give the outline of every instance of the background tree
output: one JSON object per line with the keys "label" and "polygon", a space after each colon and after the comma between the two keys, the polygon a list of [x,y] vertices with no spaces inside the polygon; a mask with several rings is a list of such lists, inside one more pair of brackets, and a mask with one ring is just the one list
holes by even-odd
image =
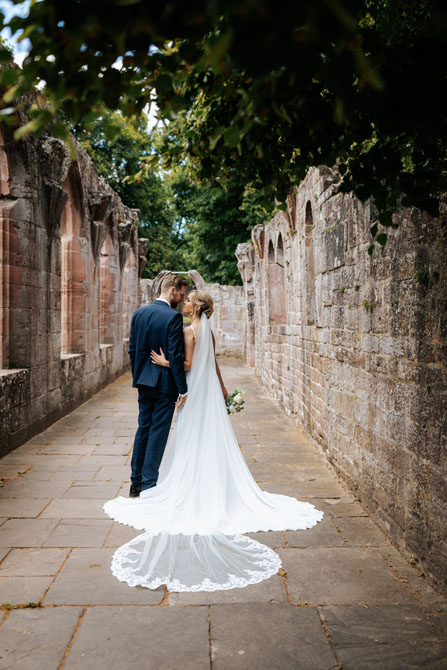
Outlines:
{"label": "background tree", "polygon": [[181,243],[176,225],[175,212],[169,187],[163,175],[154,171],[148,173],[143,180],[129,180],[140,168],[141,158],[156,155],[154,133],[148,129],[148,120],[145,115],[132,119],[127,119],[119,112],[111,112],[104,109],[101,115],[87,126],[80,121],[71,130],[92,159],[99,173],[119,195],[126,205],[140,210],[139,227],[139,235],[150,239],[147,256],[148,260],[143,277],[154,277],[162,270],[172,268],[183,269],[183,258],[179,251]]}
{"label": "background tree", "polygon": [[268,222],[268,214],[260,203],[261,197],[255,193],[247,192],[243,184],[234,182],[226,188],[204,184],[194,184],[184,169],[176,172],[172,178],[171,185],[176,212],[182,231],[182,253],[185,266],[197,269],[207,281],[230,285],[242,283],[235,256],[235,250],[238,244],[250,240],[250,229],[258,223]]}
{"label": "background tree", "polygon": [[[29,109],[30,122],[17,131],[16,138],[48,128],[52,133],[66,137],[66,129],[56,115],[62,108],[75,122],[101,113],[101,105],[122,110],[127,116],[140,113],[155,98],[161,118],[171,121],[183,139],[166,159],[179,162],[187,157],[199,179],[232,180],[235,172],[243,183],[264,194],[266,204],[284,200],[292,184],[299,182],[310,166],[339,163],[343,191],[354,191],[362,200],[372,196],[381,215],[371,232],[382,245],[387,235],[377,224],[392,225],[391,213],[398,205],[415,205],[437,215],[437,197],[447,190],[446,148],[447,128],[446,82],[447,62],[447,9],[443,0],[304,0],[279,3],[272,0],[198,0],[149,3],[142,0],[107,0],[62,2],[48,0],[31,4],[28,17],[11,19],[10,28],[30,40],[31,48],[21,71],[6,69],[1,77],[5,88],[3,118],[16,122],[16,108],[23,103],[23,95],[40,81],[44,81],[48,105]],[[153,158],[145,158],[149,169]],[[0,56],[8,61],[6,49]]]}

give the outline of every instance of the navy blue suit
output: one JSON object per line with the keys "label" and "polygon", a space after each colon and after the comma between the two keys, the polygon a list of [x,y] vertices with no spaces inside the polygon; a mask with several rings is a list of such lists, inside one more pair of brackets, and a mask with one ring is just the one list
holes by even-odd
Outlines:
{"label": "navy blue suit", "polygon": [[[133,379],[133,387],[138,388],[139,415],[137,432],[135,436],[131,465],[132,471],[131,475],[132,483],[143,490],[156,486],[159,468],[163,456],[178,395],[186,393],[187,389],[184,367],[184,353],[183,320],[181,314],[175,311],[165,301],[157,300],[150,305],[139,308],[132,317],[129,348]],[[150,353],[152,349],[159,353],[161,347],[170,363],[170,367],[166,368],[152,363]]]}

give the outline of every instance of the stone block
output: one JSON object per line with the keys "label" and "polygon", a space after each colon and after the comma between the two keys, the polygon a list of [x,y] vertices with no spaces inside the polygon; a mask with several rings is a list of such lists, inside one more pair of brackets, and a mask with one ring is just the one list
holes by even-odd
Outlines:
{"label": "stone block", "polygon": [[113,524],[112,520],[92,519],[62,519],[46,540],[44,544],[45,547],[102,547]]}
{"label": "stone block", "polygon": [[104,503],[104,499],[55,499],[50,504],[41,514],[41,519],[60,519],[64,518],[81,519],[105,519],[105,515],[102,509]]}
{"label": "stone block", "polygon": [[332,641],[336,647],[356,647],[361,645],[402,644],[413,644],[417,640],[418,644],[434,642],[440,642],[434,628],[426,617],[422,608],[418,605],[361,606],[348,605],[344,606],[321,607],[320,611]]}
{"label": "stone block", "polygon": [[256,603],[250,604],[210,606],[212,666],[216,670],[238,669],[275,670],[283,670],[287,668],[300,668],[300,670],[335,670],[337,662],[324,632],[316,608],[298,608],[285,604]]}
{"label": "stone block", "polygon": [[2,563],[0,567],[0,577],[23,577],[27,577],[48,576],[55,575],[66,558],[68,553],[66,550],[58,549],[48,549],[36,548],[30,549],[23,548],[11,550],[6,558]]}
{"label": "stone block", "polygon": [[37,603],[41,600],[52,581],[53,577],[0,577],[0,605],[25,605],[29,603]]}
{"label": "stone block", "polygon": [[164,593],[163,586],[156,590],[152,590],[141,587],[131,587],[115,578],[111,572],[110,565],[114,549],[102,548],[74,548],[67,561],[51,587],[45,598],[44,605],[61,605],[65,604],[80,605],[129,605],[133,604],[144,605],[150,604],[155,605],[162,601]]}
{"label": "stone block", "polygon": [[326,548],[277,549],[282,560],[289,592],[294,603],[318,603],[322,605],[343,604],[404,604],[416,602],[416,598],[408,590],[387,568],[386,563],[377,549],[340,547]]}
{"label": "stone block", "polygon": [[7,668],[20,668],[20,670],[36,670],[36,668],[44,668],[48,670],[55,670],[60,667],[66,649],[76,628],[82,609],[77,607],[65,608],[41,608],[23,609],[12,611],[0,630],[0,645],[2,649],[2,667]]}
{"label": "stone block", "polygon": [[427,644],[417,646],[413,645],[386,645],[350,647],[340,649],[337,653],[344,670],[375,670],[380,667],[380,670],[393,670],[407,668],[418,670],[428,668],[432,670],[446,670],[446,644]]}
{"label": "stone block", "polygon": [[65,670],[119,670],[136,667],[159,668],[165,670],[209,670],[209,652],[207,608],[102,607],[88,609],[64,665]]}
{"label": "stone block", "polygon": [[5,547],[40,547],[45,541],[57,524],[57,520],[48,518],[46,519],[41,518],[37,519],[14,519],[8,520],[0,527],[0,546]]}

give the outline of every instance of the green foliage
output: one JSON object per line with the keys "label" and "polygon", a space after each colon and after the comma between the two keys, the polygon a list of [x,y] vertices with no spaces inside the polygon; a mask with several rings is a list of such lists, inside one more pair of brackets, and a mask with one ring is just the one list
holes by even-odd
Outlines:
{"label": "green foliage", "polygon": [[415,277],[415,281],[420,284],[428,288],[432,288],[439,280],[440,276],[438,271],[434,270],[429,270],[419,269],[416,273]]}
{"label": "green foliage", "polygon": [[[271,0],[228,0],[152,3],[141,0],[106,0],[66,2],[49,0],[31,3],[28,17],[11,19],[9,27],[31,41],[31,49],[21,72],[5,67],[0,75],[5,89],[3,118],[15,118],[15,108],[25,103],[22,97],[41,80],[45,81],[46,104],[36,102],[29,110],[30,122],[17,130],[16,138],[48,130],[62,137],[67,131],[56,114],[62,109],[73,121],[88,123],[102,113],[102,104],[111,110],[122,109],[126,118],[139,114],[155,98],[161,119],[170,122],[169,132],[177,139],[164,143],[165,165],[177,165],[187,159],[198,180],[232,184],[238,180],[262,195],[265,209],[276,199],[283,203],[291,186],[301,181],[310,166],[338,163],[343,179],[340,189],[364,200],[372,196],[379,211],[379,222],[371,233],[380,246],[387,242],[383,229],[392,225],[391,212],[401,205],[421,207],[432,214],[437,214],[437,196],[447,190],[447,93],[444,85],[447,68],[447,12],[441,0],[304,0],[282,4]],[[103,130],[109,139],[120,135],[111,125]],[[150,172],[153,159],[147,155],[143,161]],[[10,57],[0,49],[0,61]]]}
{"label": "green foliage", "polygon": [[174,173],[171,185],[177,216],[183,237],[183,261],[186,267],[197,269],[207,281],[230,285],[241,284],[241,279],[237,266],[235,251],[237,245],[250,239],[250,230],[254,225],[268,221],[268,214],[262,208],[256,198],[256,193],[246,190],[243,185],[234,183],[225,190],[217,185],[193,184],[184,169]]}
{"label": "green foliage", "polygon": [[[143,277],[155,277],[162,269],[185,269],[179,266],[178,249],[180,242],[175,228],[174,211],[171,201],[169,188],[162,176],[156,172],[148,172],[142,180],[128,179],[139,170],[141,157],[157,156],[152,135],[147,131],[147,120],[144,115],[136,119],[127,119],[121,113],[103,110],[103,114],[87,126],[82,123],[76,124],[73,129],[75,135],[92,159],[98,171],[119,195],[126,205],[140,210],[139,235],[150,239],[147,256],[148,260]],[[110,127],[118,130],[111,141]]]}

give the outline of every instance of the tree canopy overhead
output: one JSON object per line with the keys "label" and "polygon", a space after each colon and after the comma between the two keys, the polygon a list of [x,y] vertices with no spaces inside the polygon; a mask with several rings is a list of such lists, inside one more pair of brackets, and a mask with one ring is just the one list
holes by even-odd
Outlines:
{"label": "tree canopy overhead", "polygon": [[[159,118],[170,123],[165,146],[166,165],[188,159],[197,179],[225,182],[237,179],[263,192],[266,202],[284,201],[291,186],[301,180],[310,166],[337,163],[343,176],[342,191],[354,191],[363,201],[372,195],[380,213],[380,224],[391,225],[391,213],[399,204],[417,206],[437,214],[437,197],[447,190],[446,155],[447,121],[447,9],[443,0],[304,0],[278,3],[273,0],[153,0],[74,0],[65,3],[47,0],[31,3],[29,16],[8,21],[12,31],[30,40],[31,48],[21,70],[4,68],[1,80],[6,91],[1,116],[14,122],[15,106],[21,104],[21,96],[43,80],[49,107],[30,109],[30,123],[17,131],[17,137],[46,128],[63,137],[66,130],[57,114],[61,109],[74,122],[92,122],[103,104],[112,110],[121,109],[126,116],[139,115],[149,103],[156,102]],[[382,229],[374,225],[372,232],[382,244],[387,239]],[[111,139],[119,132],[112,125],[106,129]],[[145,157],[148,170],[154,157]],[[8,61],[6,49],[0,55]]]}

